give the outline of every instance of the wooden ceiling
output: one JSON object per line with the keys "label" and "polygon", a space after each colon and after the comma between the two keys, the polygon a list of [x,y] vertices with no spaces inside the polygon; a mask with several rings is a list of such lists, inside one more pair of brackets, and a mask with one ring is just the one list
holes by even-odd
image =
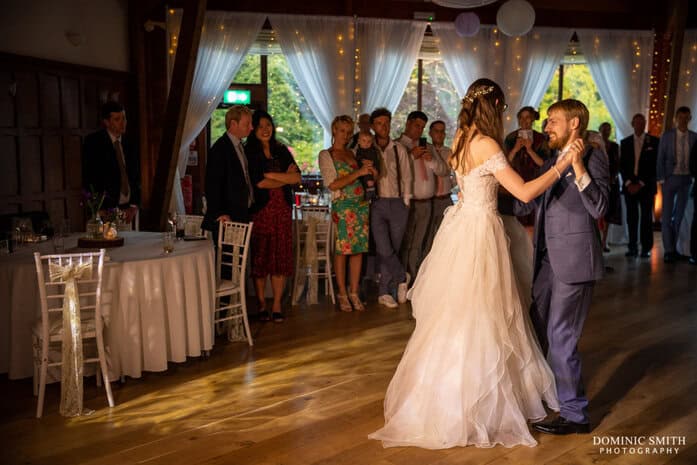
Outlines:
{"label": "wooden ceiling", "polygon": [[[687,9],[687,27],[697,27],[697,2],[692,2],[692,9],[687,0],[584,0],[569,2],[561,0],[528,0],[536,12],[535,26],[579,28],[646,29],[664,30],[673,12],[681,6]],[[452,21],[460,12],[467,11],[442,7],[426,0],[348,0],[338,1],[316,0],[303,0],[295,2],[270,0],[261,2],[257,0],[208,0],[207,9],[218,10],[254,11],[258,12],[319,15],[356,15],[364,17],[380,17],[402,19],[414,19],[414,12],[434,12],[436,21]],[[492,4],[471,10],[478,14],[482,24],[495,24],[497,11],[504,0],[499,0]],[[182,4],[184,0],[172,0],[167,5],[176,7]]]}

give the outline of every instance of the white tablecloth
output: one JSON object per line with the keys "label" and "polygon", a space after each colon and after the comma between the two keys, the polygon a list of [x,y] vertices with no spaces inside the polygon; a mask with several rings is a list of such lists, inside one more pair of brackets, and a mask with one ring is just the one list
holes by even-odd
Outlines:
{"label": "white tablecloth", "polygon": [[[212,241],[176,241],[173,254],[163,255],[161,233],[124,232],[125,243],[123,247],[107,249],[108,260],[104,267],[102,312],[105,320],[105,341],[111,379],[124,375],[140,378],[142,371],[163,371],[167,369],[167,362],[184,362],[188,356],[199,356],[203,351],[212,349],[212,313],[215,291],[214,254]],[[7,373],[10,379],[29,377],[33,374],[31,330],[40,314],[37,280],[32,253],[37,250],[44,254],[53,253],[53,243],[48,241],[32,247],[25,247],[12,254],[0,257],[0,373]],[[77,234],[66,239],[66,253],[76,251]]]}

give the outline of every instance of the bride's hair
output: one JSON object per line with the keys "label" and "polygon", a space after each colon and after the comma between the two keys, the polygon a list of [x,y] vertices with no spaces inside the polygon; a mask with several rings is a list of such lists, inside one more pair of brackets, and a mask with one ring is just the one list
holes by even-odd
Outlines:
{"label": "bride's hair", "polygon": [[490,137],[502,145],[503,133],[502,113],[506,107],[504,95],[500,87],[492,80],[485,78],[480,78],[471,84],[466,94],[462,100],[462,106],[458,118],[458,125],[459,137],[455,146],[454,155],[451,159],[451,166],[456,171],[461,167],[461,171],[467,172],[471,167],[467,156],[469,151],[469,142],[477,135],[482,135]]}

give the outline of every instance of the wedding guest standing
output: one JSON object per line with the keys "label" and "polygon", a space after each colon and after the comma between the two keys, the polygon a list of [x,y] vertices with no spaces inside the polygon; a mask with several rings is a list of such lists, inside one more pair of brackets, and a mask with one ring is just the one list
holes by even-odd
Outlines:
{"label": "wedding guest standing", "polygon": [[201,228],[212,232],[212,236],[217,242],[218,232],[218,222],[223,221],[249,222],[251,217],[250,210],[254,202],[254,192],[249,176],[248,161],[242,145],[242,139],[247,137],[252,130],[251,117],[251,111],[245,106],[237,105],[229,108],[225,116],[226,132],[214,143],[209,152],[206,166],[205,187],[207,203],[207,208]]}
{"label": "wedding guest standing", "polygon": [[620,183],[619,179],[620,155],[619,145],[609,139],[612,129],[610,122],[603,122],[598,129],[604,143],[605,151],[608,157],[610,178],[610,188],[608,196],[608,208],[606,213],[602,220],[598,220],[602,236],[602,244],[604,252],[609,252],[610,250],[607,246],[607,241],[609,224],[622,225],[622,210],[620,194]]}
{"label": "wedding guest standing", "polygon": [[259,316],[262,321],[270,319],[265,304],[265,289],[267,277],[270,277],[273,294],[272,317],[274,322],[282,322],[284,318],[281,305],[286,279],[293,274],[292,223],[293,186],[301,181],[300,171],[288,148],[276,140],[275,125],[271,116],[262,110],[256,110],[252,118],[252,130],[245,144],[245,151],[249,160],[249,174],[251,182],[254,187],[255,211],[252,216],[253,226],[251,240],[251,271],[259,304]]}
{"label": "wedding guest standing", "polygon": [[653,244],[653,219],[654,201],[657,190],[656,183],[656,158],[659,143],[658,139],[645,132],[646,120],[643,114],[635,114],[631,121],[635,133],[621,141],[620,160],[620,170],[623,181],[623,189],[627,211],[627,220],[629,239],[627,257],[636,257],[638,253],[637,240],[639,239],[642,247],[641,256],[645,258],[649,257]]}
{"label": "wedding guest standing", "polygon": [[[369,250],[369,204],[365,199],[364,190],[360,180],[362,176],[371,175],[376,179],[378,174],[370,160],[363,161],[363,165],[359,166],[352,151],[346,148],[351,137],[354,123],[348,115],[336,116],[332,123],[332,147],[319,153],[319,165],[324,184],[331,191],[332,205],[332,219],[335,231],[335,246],[334,267],[338,291],[337,297],[341,311],[350,312],[354,310],[361,311],[366,310],[358,295],[363,254]],[[346,268],[347,260],[349,267],[349,288],[347,293],[346,284]]]}
{"label": "wedding guest standing", "polygon": [[102,207],[106,209],[118,207],[125,212],[124,222],[130,223],[137,211],[140,200],[140,172],[139,159],[135,146],[130,143],[125,135],[127,124],[126,114],[123,106],[119,103],[111,101],[102,105],[101,114],[103,128],[85,137],[82,156],[83,190],[106,194]]}
{"label": "wedding guest standing", "polygon": [[691,113],[688,107],[682,106],[677,109],[675,116],[676,128],[668,129],[660,138],[656,168],[656,175],[658,182],[662,184],[663,207],[662,222],[662,237],[664,252],[664,262],[671,263],[681,258],[676,249],[677,239],[687,202],[689,190],[692,181],[689,170],[689,158],[691,150],[697,141],[697,134],[687,128],[691,118]]}

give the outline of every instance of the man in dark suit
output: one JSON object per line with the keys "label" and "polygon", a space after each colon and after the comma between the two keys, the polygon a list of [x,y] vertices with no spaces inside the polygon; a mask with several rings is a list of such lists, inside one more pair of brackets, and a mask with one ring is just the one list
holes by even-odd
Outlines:
{"label": "man in dark suit", "polygon": [[241,140],[249,135],[252,129],[251,112],[246,106],[237,105],[229,108],[225,116],[225,121],[227,130],[214,144],[209,151],[206,168],[205,185],[207,208],[202,225],[203,229],[213,232],[213,237],[217,241],[218,222],[223,221],[249,222],[251,217],[250,211],[254,202],[253,189],[249,177],[248,162],[242,146]]}
{"label": "man in dark suit", "polygon": [[662,237],[664,252],[664,262],[671,263],[679,259],[686,258],[678,254],[676,247],[680,228],[688,198],[689,190],[692,180],[689,168],[689,158],[692,149],[697,142],[697,133],[688,129],[688,125],[691,119],[690,108],[682,106],[676,110],[675,119],[675,127],[664,132],[660,139],[658,151],[656,173],[658,182],[662,184],[663,207],[662,220]]}
{"label": "man in dark suit", "polygon": [[694,145],[690,153],[690,172],[693,178],[693,184],[692,188],[693,198],[693,214],[691,228],[690,251],[691,256],[688,262],[693,265],[697,265],[697,144]]}
{"label": "man in dark suit", "polygon": [[125,222],[130,223],[137,211],[140,200],[140,173],[139,158],[135,149],[124,136],[127,124],[126,114],[122,105],[114,101],[103,104],[101,111],[101,116],[104,128],[85,137],[82,155],[82,168],[83,188],[87,191],[93,190],[98,193],[106,193],[102,207],[106,209],[118,207],[125,212]]}
{"label": "man in dark suit", "polygon": [[[657,189],[656,178],[656,160],[659,142],[658,138],[645,133],[646,120],[643,114],[635,114],[631,121],[635,133],[621,141],[620,160],[620,171],[623,181],[623,188],[627,209],[627,220],[629,235],[628,251],[625,256],[636,257],[638,252],[637,245],[637,237],[641,242],[641,257],[649,257],[653,244],[653,220],[654,201]],[[639,223],[639,211],[642,218]]]}

